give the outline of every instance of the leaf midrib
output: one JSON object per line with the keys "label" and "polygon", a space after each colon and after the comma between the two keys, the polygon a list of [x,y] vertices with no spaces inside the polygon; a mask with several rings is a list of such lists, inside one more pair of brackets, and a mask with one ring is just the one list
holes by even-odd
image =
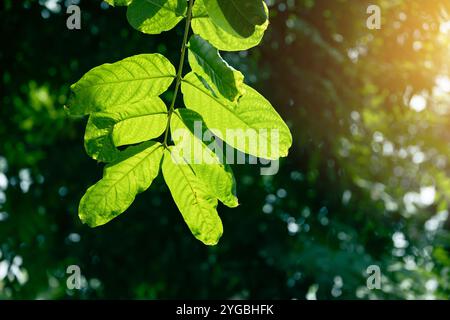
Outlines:
{"label": "leaf midrib", "polygon": [[[220,86],[224,89],[228,87],[228,88],[232,88],[229,90],[233,90],[231,85],[226,85],[226,81],[223,80],[222,77],[220,77],[218,72],[216,70],[207,59],[204,58],[199,54],[193,50],[191,50],[192,53],[208,67],[213,75],[215,79],[211,79],[214,81],[212,82],[217,82],[219,83],[215,85],[220,89],[219,86]],[[206,74],[212,78],[214,78],[210,75],[205,71]]]}
{"label": "leaf midrib", "polygon": [[168,115],[168,112],[154,112],[156,113],[152,113],[136,115],[119,120],[112,126],[116,126],[116,125],[125,121],[134,119],[142,117],[152,116],[161,115]]}
{"label": "leaf midrib", "polygon": [[136,81],[141,81],[157,79],[170,78],[175,78],[174,74],[169,76],[165,75],[167,76],[158,76],[152,77],[138,78],[128,79],[124,80],[110,81],[100,83],[87,86],[82,86],[81,89],[87,89],[105,85],[110,85],[115,84],[126,83]]}
{"label": "leaf midrib", "polygon": [[228,0],[226,1],[230,1],[230,2],[233,6],[244,19],[245,20],[251,25],[253,25],[253,23],[248,19],[247,18],[247,17],[237,4],[233,1],[235,0]]}
{"label": "leaf midrib", "polygon": [[[162,145],[159,145],[152,151],[129,170],[125,173],[127,174],[122,175],[120,179],[116,180],[115,183],[109,187],[106,193],[105,191],[103,198],[105,198],[108,193],[119,183],[126,177],[134,170],[144,162],[149,157],[155,152],[159,149],[162,148]],[[106,176],[102,179],[108,178],[107,174]],[[126,159],[122,161],[126,161],[128,159]],[[141,151],[142,152],[145,150]]]}
{"label": "leaf midrib", "polygon": [[224,104],[224,103],[217,99],[213,96],[205,91],[194,84],[184,79],[183,80],[184,82],[190,85],[203,93],[208,96],[219,104],[230,114],[235,118],[246,126],[246,128],[253,128],[247,122],[240,118],[228,108],[228,106]]}
{"label": "leaf midrib", "polygon": [[[194,197],[195,202],[197,206],[201,209],[202,209],[202,207],[199,202],[197,197],[197,193],[194,188],[190,181],[183,170],[180,167],[179,169],[177,164],[175,164],[174,167],[178,168],[181,172],[190,188]],[[187,165],[193,173],[195,176],[195,172],[193,169],[190,165],[186,163],[184,158],[182,158],[185,165]],[[171,159],[169,160],[172,160],[172,154],[170,150],[169,151],[170,157]]]}

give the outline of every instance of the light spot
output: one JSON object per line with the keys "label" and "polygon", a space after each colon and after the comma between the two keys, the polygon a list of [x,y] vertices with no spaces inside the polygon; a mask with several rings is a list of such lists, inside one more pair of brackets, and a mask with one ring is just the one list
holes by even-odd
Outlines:
{"label": "light spot", "polygon": [[317,296],[316,295],[319,288],[320,287],[316,284],[315,284],[311,286],[310,286],[306,295],[306,299],[309,300],[317,300]]}
{"label": "light spot", "polygon": [[443,92],[448,93],[450,92],[450,78],[446,76],[438,76],[436,79],[436,84],[438,89]]}
{"label": "light spot", "polygon": [[0,281],[4,279],[7,276],[9,267],[9,263],[7,261],[3,260],[4,261],[0,261]]}
{"label": "light spot", "polygon": [[436,190],[434,186],[429,186],[427,187],[422,187],[420,190],[420,201],[423,205],[428,206],[432,205],[434,203],[436,194]]}
{"label": "light spot", "polygon": [[70,233],[68,237],[69,241],[76,243],[77,243],[81,240],[81,236],[79,234],[75,233]]}
{"label": "light spot", "polygon": [[342,203],[345,205],[347,205],[351,199],[352,195],[352,192],[350,190],[346,190],[346,192],[345,190],[342,196]]}
{"label": "light spot", "polygon": [[425,222],[425,229],[430,232],[434,232],[438,230],[447,220],[449,214],[447,210],[445,210],[438,213]]}
{"label": "light spot", "polygon": [[284,189],[279,189],[277,192],[277,196],[280,198],[285,198],[287,195],[287,191]]}
{"label": "light spot", "polygon": [[264,208],[262,209],[264,213],[269,214],[273,212],[273,206],[270,204],[266,204],[262,207]]}
{"label": "light spot", "polygon": [[408,246],[408,242],[405,238],[404,234],[401,232],[395,232],[392,237],[393,242],[395,247],[401,249],[405,248]]}
{"label": "light spot", "polygon": [[413,155],[413,159],[412,159],[415,164],[420,164],[424,162],[425,160],[425,154],[423,152],[419,151],[420,152],[417,152]]}
{"label": "light spot", "polygon": [[5,221],[8,217],[9,216],[7,212],[0,212],[0,222],[3,221]]}
{"label": "light spot", "polygon": [[431,279],[426,282],[425,286],[427,290],[428,291],[429,291],[433,292],[437,290],[438,286],[438,281],[435,279]]}
{"label": "light spot", "polygon": [[30,170],[28,169],[21,169],[19,172],[20,183],[20,187],[22,191],[22,192],[27,193],[32,183]]}
{"label": "light spot", "polygon": [[6,175],[4,173],[0,172],[0,190],[6,190],[8,186],[8,179]]}
{"label": "light spot", "polygon": [[441,23],[440,28],[440,32],[444,34],[446,34],[450,33],[450,21],[446,21],[446,22]]}
{"label": "light spot", "polygon": [[415,95],[411,98],[410,103],[410,107],[417,112],[420,112],[424,110],[427,106],[427,102],[425,98],[421,95]]}
{"label": "light spot", "polygon": [[299,232],[300,228],[300,226],[295,222],[289,222],[288,225],[288,230],[291,235],[293,235]]}

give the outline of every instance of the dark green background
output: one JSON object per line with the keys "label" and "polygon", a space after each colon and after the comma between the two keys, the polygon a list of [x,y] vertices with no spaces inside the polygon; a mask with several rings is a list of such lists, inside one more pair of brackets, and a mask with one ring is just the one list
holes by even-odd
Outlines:
{"label": "dark green background", "polygon": [[[449,33],[440,32],[441,23],[449,20],[450,2],[443,0],[426,1],[414,0],[383,1],[381,30],[367,30],[367,5],[382,1],[344,0],[270,0],[271,24],[260,47],[241,53],[223,54],[227,60],[246,75],[246,80],[268,98],[290,126],[294,137],[294,145],[288,158],[282,160],[279,174],[272,177],[261,177],[257,166],[234,166],[241,206],[236,209],[219,208],[226,232],[217,247],[205,247],[191,235],[160,176],[148,192],[140,195],[128,211],[104,227],[91,229],[81,224],[77,216],[78,202],[86,189],[101,177],[102,166],[89,158],[82,149],[85,120],[66,117],[63,107],[69,94],[69,86],[91,68],[106,62],[113,62],[134,54],[161,52],[175,64],[178,60],[183,26],[158,36],[146,36],[132,29],[127,23],[124,8],[109,8],[99,1],[81,1],[82,30],[69,31],[66,27],[65,5],[61,2],[52,11],[45,7],[46,1],[7,1],[2,1],[0,19],[1,23],[0,190],[0,299],[53,298],[290,298],[305,299],[432,298],[447,299],[450,291],[450,239],[447,212],[450,189],[449,145],[450,131],[448,92],[430,96],[427,108],[419,113],[407,106],[413,94],[432,92],[438,75],[449,75]],[[79,265],[86,282],[82,290],[68,290],[66,268],[71,264]],[[382,290],[368,290],[366,269],[370,265],[379,265],[383,275]],[[420,203],[421,188],[432,186],[436,191],[433,203]],[[357,61],[349,58],[359,51]]]}

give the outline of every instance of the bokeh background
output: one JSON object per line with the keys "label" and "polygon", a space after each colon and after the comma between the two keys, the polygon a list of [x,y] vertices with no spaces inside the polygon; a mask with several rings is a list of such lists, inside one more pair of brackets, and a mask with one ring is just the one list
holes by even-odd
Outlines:
{"label": "bokeh background", "polygon": [[[279,175],[262,178],[256,166],[234,166],[241,206],[236,209],[219,208],[226,232],[217,247],[205,247],[191,235],[160,177],[147,192],[140,195],[128,211],[104,227],[91,229],[81,224],[77,216],[78,202],[87,188],[101,177],[103,166],[88,158],[83,149],[84,119],[69,119],[63,108],[69,93],[69,86],[95,65],[113,62],[134,54],[161,52],[177,63],[183,26],[159,36],[145,36],[128,26],[123,8],[110,8],[99,0],[3,0],[0,15],[2,42],[0,50],[1,89],[0,124],[0,299],[86,299],[109,298],[153,299],[196,298],[375,299],[448,299],[450,291],[450,240],[448,212],[450,196],[450,69],[450,0],[270,0],[271,24],[261,46],[247,52],[223,54],[229,63],[243,71],[248,83],[258,88],[273,104],[290,126],[294,137],[294,145],[288,158],[282,161]],[[66,5],[79,4],[82,14],[82,29],[71,31],[66,28]],[[66,268],[70,265],[80,266],[84,279],[83,290],[68,290]],[[379,31],[366,29],[368,4],[378,4],[382,9],[382,27]],[[377,264],[383,273],[381,290],[368,290],[366,268]]]}

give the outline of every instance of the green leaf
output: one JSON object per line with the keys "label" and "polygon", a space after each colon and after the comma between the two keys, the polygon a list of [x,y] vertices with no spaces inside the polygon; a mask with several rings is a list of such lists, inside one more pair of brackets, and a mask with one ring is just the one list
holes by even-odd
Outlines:
{"label": "green leaf", "polygon": [[[236,36],[228,32],[222,28],[212,20],[207,11],[203,0],[196,0],[193,10],[192,28],[195,34],[197,34],[211,43],[215,47],[220,50],[227,51],[237,51],[246,50],[258,45],[260,43],[269,24],[269,20],[267,18],[266,22],[261,25],[256,25],[253,33],[247,37]],[[264,4],[266,15],[268,14],[268,7]]]}
{"label": "green leaf", "polygon": [[127,6],[134,0],[103,0],[106,2],[110,5],[113,6]]}
{"label": "green leaf", "polygon": [[111,162],[115,160],[120,153],[118,149],[115,146],[112,139],[112,130],[116,120],[110,116],[112,114],[104,113],[95,113],[90,116],[86,128],[84,139],[84,144],[87,154],[96,160],[103,162]]}
{"label": "green leaf", "polygon": [[148,97],[154,96],[158,96],[167,90],[175,77],[175,69],[171,63],[163,56],[159,54],[143,54],[130,57],[112,64],[105,64],[95,68],[84,75],[78,82],[71,86],[72,94],[68,104],[69,112],[73,115],[83,115],[95,112],[106,111],[113,109],[127,108],[127,105],[138,102]]}
{"label": "green leaf", "polygon": [[151,97],[136,103],[127,105],[126,108],[112,109],[108,112],[93,113],[90,117],[86,128],[85,139],[85,148],[87,153],[94,159],[105,162],[111,162],[118,156],[119,152],[116,147],[127,145],[135,144],[153,139],[158,137],[165,131],[167,124],[167,109],[163,101],[157,97]]}
{"label": "green leaf", "polygon": [[207,11],[214,23],[230,34],[237,37],[247,38],[254,34],[256,27],[264,24],[268,19],[263,0],[204,0]]}
{"label": "green leaf", "polygon": [[206,79],[213,88],[223,96],[229,100],[235,102],[243,93],[243,85],[244,77],[242,73],[229,66],[226,61],[223,60],[218,51],[208,42],[197,35],[191,37],[189,44],[189,62],[192,69],[195,73]]}
{"label": "green leaf", "polygon": [[156,138],[162,135],[166,129],[168,116],[167,107],[161,99],[157,97],[153,97],[131,105],[126,109],[118,111],[115,115],[118,120],[113,129],[112,134],[114,145],[117,147],[127,145],[135,144]]}
{"label": "green leaf", "polygon": [[183,79],[182,88],[185,103],[188,108],[195,111],[201,115],[209,129],[218,137],[234,148],[251,155],[262,158],[273,160],[287,156],[289,148],[292,144],[292,137],[289,129],[282,119],[267,100],[256,91],[247,85],[244,86],[246,93],[242,96],[236,105],[214,94],[210,89],[206,88],[200,78],[191,72]]}
{"label": "green leaf", "polygon": [[187,4],[186,0],[134,0],[128,8],[127,13],[127,18],[130,24],[136,29],[147,34],[158,34],[170,30],[176,26],[183,18],[187,8]]}
{"label": "green leaf", "polygon": [[223,228],[221,220],[216,210],[218,202],[215,196],[210,193],[209,188],[202,180],[198,178],[190,166],[181,158],[172,152],[173,146],[165,151],[162,166],[162,171],[166,182],[171,192],[173,198],[186,223],[194,236],[206,245],[216,245],[223,233]]}
{"label": "green leaf", "polygon": [[[210,192],[215,196],[223,203],[229,207],[238,207],[238,202],[236,195],[236,185],[233,173],[230,167],[222,163],[221,159],[202,141],[208,130],[203,120],[199,114],[189,109],[178,109],[173,114],[171,120],[171,131],[175,146],[173,150],[189,164],[198,178],[204,182],[210,188]],[[214,139],[209,139],[211,145],[214,145]]]}
{"label": "green leaf", "polygon": [[152,182],[158,174],[163,154],[163,148],[161,144],[154,142],[148,142],[135,147],[131,147],[124,151],[116,161],[106,166],[104,172],[103,178],[93,186],[89,188],[81,200],[79,208],[79,215],[82,222],[87,224],[92,227],[100,226],[105,224],[125,211],[132,203],[137,195],[149,188]]}

